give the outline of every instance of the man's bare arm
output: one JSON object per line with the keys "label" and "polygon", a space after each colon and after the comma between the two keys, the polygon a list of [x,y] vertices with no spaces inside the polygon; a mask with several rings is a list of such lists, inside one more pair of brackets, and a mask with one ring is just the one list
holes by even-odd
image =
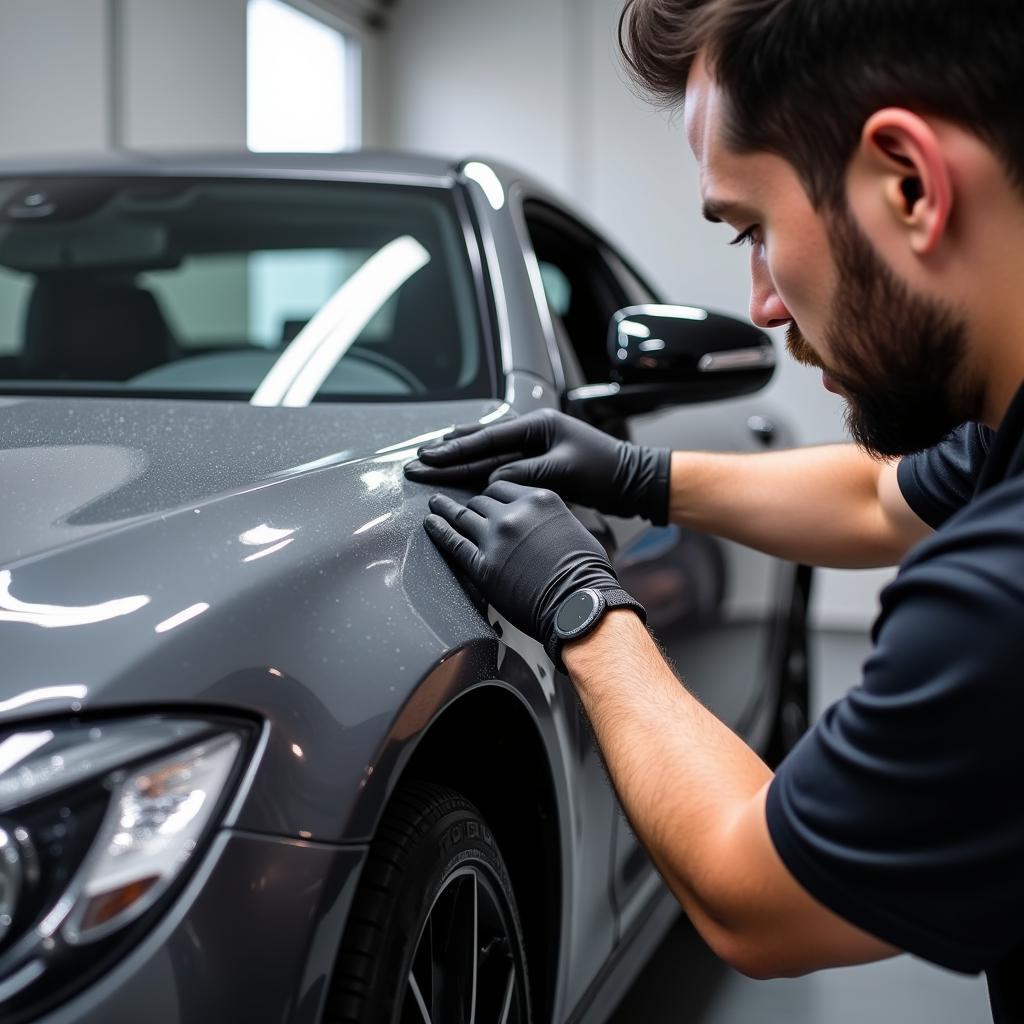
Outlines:
{"label": "man's bare arm", "polygon": [[844,921],[812,898],[794,879],[777,854],[767,829],[764,804],[772,773],[756,754],[687,692],[674,675],[636,615],[628,611],[612,611],[589,636],[564,647],[563,658],[591,720],[620,800],[642,843],[704,939],[726,962],[754,977],[790,976],[826,967],[868,962],[894,955],[899,952]]}
{"label": "man's bare arm", "polygon": [[897,564],[911,547],[932,531],[908,506],[896,482],[896,464],[876,461],[852,444],[745,455],[674,452],[672,458],[670,516],[673,522],[733,540],[780,558],[811,565],[839,568],[869,568]]}

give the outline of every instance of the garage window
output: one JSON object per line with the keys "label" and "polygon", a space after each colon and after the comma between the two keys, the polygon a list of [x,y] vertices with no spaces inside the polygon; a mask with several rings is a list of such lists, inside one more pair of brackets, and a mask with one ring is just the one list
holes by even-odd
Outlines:
{"label": "garage window", "polygon": [[360,146],[360,52],[356,39],[280,0],[248,0],[247,143],[249,150],[260,152],[333,152]]}

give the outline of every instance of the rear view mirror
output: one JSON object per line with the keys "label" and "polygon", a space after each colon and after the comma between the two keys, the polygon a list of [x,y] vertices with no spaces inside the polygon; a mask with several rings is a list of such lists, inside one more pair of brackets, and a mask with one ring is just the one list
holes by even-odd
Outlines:
{"label": "rear view mirror", "polygon": [[568,394],[570,408],[588,418],[618,418],[652,411],[665,405],[702,402],[742,396],[761,390],[772,378],[776,363],[774,348],[768,336],[758,328],[739,319],[687,306],[648,305],[627,307],[613,314],[608,338],[609,382],[575,389]]}

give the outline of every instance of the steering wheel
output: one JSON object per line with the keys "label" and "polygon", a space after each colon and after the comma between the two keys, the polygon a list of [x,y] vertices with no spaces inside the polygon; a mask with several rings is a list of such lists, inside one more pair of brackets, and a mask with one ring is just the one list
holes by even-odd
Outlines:
{"label": "steering wheel", "polygon": [[405,366],[396,360],[384,354],[366,346],[354,344],[346,351],[345,358],[354,357],[393,375],[409,387],[413,394],[420,395],[428,395],[428,388],[422,381]]}

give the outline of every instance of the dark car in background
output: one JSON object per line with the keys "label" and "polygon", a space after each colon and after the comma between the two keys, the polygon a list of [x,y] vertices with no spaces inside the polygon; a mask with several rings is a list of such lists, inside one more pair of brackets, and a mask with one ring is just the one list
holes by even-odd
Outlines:
{"label": "dark car in background", "polygon": [[[757,329],[695,307],[666,306],[615,248],[529,177],[491,163],[363,154],[332,157],[209,157],[0,167],[0,1015],[5,1022],[513,1022],[602,1020],[678,911],[623,817],[569,680],[525,637],[464,589],[421,529],[430,489],[404,480],[403,464],[453,425],[557,407],[640,441],[711,450],[757,450],[790,440],[783,422],[758,392],[773,372],[772,346]],[[809,572],[675,526],[659,528],[575,510],[611,552],[625,586],[647,605],[655,633],[699,697],[766,756],[778,757],[804,729],[807,703],[806,620]]]}

